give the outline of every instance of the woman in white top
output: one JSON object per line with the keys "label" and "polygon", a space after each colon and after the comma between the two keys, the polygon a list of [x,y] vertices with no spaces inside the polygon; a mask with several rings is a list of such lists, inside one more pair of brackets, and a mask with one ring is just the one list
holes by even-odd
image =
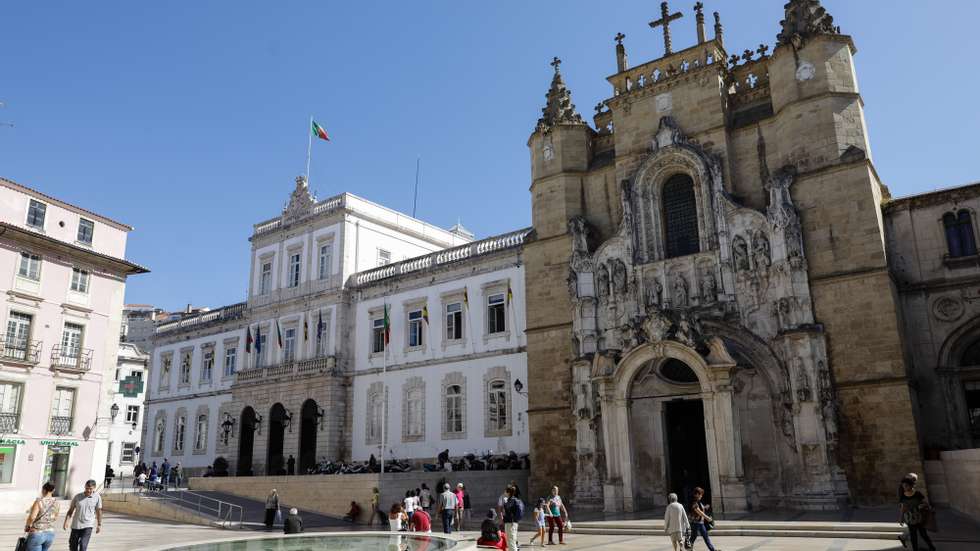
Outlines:
{"label": "woman in white top", "polygon": [[390,510],[389,518],[390,530],[394,532],[398,532],[406,530],[407,528],[406,524],[408,519],[403,507],[401,504],[395,503]]}
{"label": "woman in white top", "polygon": [[417,505],[416,502],[416,498],[411,490],[407,491],[405,497],[403,501],[403,507],[406,514],[408,520],[410,520],[414,512]]}

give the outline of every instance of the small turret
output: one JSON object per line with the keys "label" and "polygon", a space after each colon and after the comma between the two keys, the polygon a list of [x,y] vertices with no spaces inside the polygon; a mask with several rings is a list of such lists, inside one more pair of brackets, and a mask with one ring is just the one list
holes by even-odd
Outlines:
{"label": "small turret", "polygon": [[787,45],[792,44],[795,48],[800,48],[805,40],[817,35],[831,35],[840,34],[840,28],[833,25],[833,17],[820,4],[819,0],[791,0],[784,6],[785,18],[780,22],[782,29],[777,36],[777,42],[781,45]]}
{"label": "small turret", "polygon": [[561,59],[554,57],[551,64],[554,68],[554,74],[549,91],[546,95],[547,102],[542,111],[542,116],[538,121],[536,130],[541,131],[550,129],[558,125],[567,124],[586,125],[571,100],[571,93],[564,82],[560,72]]}

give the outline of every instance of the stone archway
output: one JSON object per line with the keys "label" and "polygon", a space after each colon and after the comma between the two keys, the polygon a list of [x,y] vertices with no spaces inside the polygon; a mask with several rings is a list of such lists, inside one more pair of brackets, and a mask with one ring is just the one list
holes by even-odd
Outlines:
{"label": "stone archway", "polygon": [[314,399],[308,399],[303,404],[301,410],[300,432],[299,439],[299,469],[298,474],[307,474],[309,470],[316,466],[316,458],[317,436],[319,425],[319,421],[321,416],[319,407]]}
{"label": "stone archway", "polygon": [[278,402],[271,407],[269,414],[267,455],[266,468],[266,474],[272,476],[285,474],[285,459],[284,455],[285,431],[289,418],[289,416],[285,408],[282,404]]}
{"label": "stone archway", "polygon": [[691,398],[700,399],[703,408],[705,444],[710,485],[714,494],[715,509],[725,512],[744,511],[747,507],[744,481],[741,475],[741,457],[737,450],[730,378],[736,362],[727,354],[720,338],[709,339],[710,352],[706,359],[689,346],[673,341],[663,341],[638,346],[622,357],[611,375],[597,379],[602,405],[602,419],[605,442],[607,474],[604,494],[606,511],[636,511],[641,505],[635,468],[631,411],[633,402],[632,389],[637,376],[654,365],[669,359],[681,361],[697,375],[697,391],[689,393]]}
{"label": "stone archway", "polygon": [[239,428],[239,444],[237,465],[236,472],[238,476],[252,476],[253,460],[254,436],[257,424],[255,411],[251,406],[247,406],[243,410],[240,417]]}

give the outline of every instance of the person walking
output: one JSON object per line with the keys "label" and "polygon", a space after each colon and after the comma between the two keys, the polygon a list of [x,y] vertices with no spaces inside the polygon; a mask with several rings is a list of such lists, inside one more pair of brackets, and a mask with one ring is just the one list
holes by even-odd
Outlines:
{"label": "person walking", "polygon": [[456,487],[455,495],[457,499],[457,505],[455,511],[455,525],[457,530],[464,530],[465,498],[465,491],[463,483],[459,482]]}
{"label": "person walking", "polygon": [[272,489],[268,495],[265,504],[265,510],[264,523],[267,530],[271,530],[274,524],[276,515],[279,509],[279,497],[276,489]]}
{"label": "person walking", "polygon": [[446,534],[451,534],[452,530],[454,514],[457,506],[456,502],[457,498],[450,488],[449,484],[443,486],[443,492],[439,495],[437,512],[440,516],[443,526],[443,532]]}
{"label": "person walking", "polygon": [[[901,514],[900,523],[907,526],[909,532],[908,539],[911,543],[912,551],[918,551],[919,547],[918,539],[920,535],[931,551],[936,549],[925,527],[926,515],[930,513],[930,506],[925,496],[916,489],[916,479],[907,478],[902,481],[903,491],[899,501]],[[907,543],[902,540],[903,546]]]}
{"label": "person walking", "polygon": [[545,543],[546,519],[547,501],[543,498],[539,498],[533,513],[537,533],[533,536],[529,542],[529,545],[533,545],[535,539],[539,539],[539,545],[544,547]]}
{"label": "person walking", "polygon": [[51,547],[55,538],[54,524],[57,519],[60,509],[58,501],[53,495],[55,487],[51,482],[47,482],[42,486],[41,497],[36,498],[30,509],[25,525],[25,530],[27,534],[26,551],[48,551]]}
{"label": "person walking", "polygon": [[522,519],[524,512],[524,506],[522,501],[515,496],[516,491],[513,486],[509,486],[505,491],[507,498],[504,507],[504,516],[503,520],[505,528],[505,533],[507,541],[507,547],[508,551],[517,551],[518,547],[518,531],[519,523]]}
{"label": "person walking", "polygon": [[410,491],[406,491],[405,497],[403,501],[403,505],[404,511],[410,521],[415,510],[415,506],[416,502],[415,497],[413,491],[409,490]]}
{"label": "person walking", "polygon": [[69,518],[72,522],[72,526],[69,541],[69,551],[86,551],[94,528],[96,534],[101,533],[102,517],[102,501],[100,495],[95,492],[97,484],[95,480],[88,480],[85,484],[84,491],[73,498],[63,523],[63,529],[67,529]]}
{"label": "person walking", "polygon": [[684,508],[678,501],[678,496],[674,493],[670,493],[667,497],[668,501],[668,505],[665,511],[664,522],[664,526],[665,534],[669,537],[675,551],[683,551],[685,544],[685,540],[684,535],[691,529],[688,517]]}
{"label": "person walking", "polygon": [[432,502],[432,495],[430,490],[426,484],[422,482],[421,489],[419,494],[421,507],[428,512],[431,508]]}
{"label": "person walking", "polygon": [[287,475],[295,475],[295,467],[296,461],[292,454],[290,454],[286,462],[287,468]]}
{"label": "person walking", "polygon": [[565,544],[564,539],[564,531],[568,518],[568,513],[559,494],[559,488],[556,486],[552,486],[551,495],[547,501],[548,545],[554,545],[554,532],[557,527],[559,544]]}
{"label": "person walking", "polygon": [[378,516],[379,520],[381,524],[382,514],[379,507],[380,499],[379,489],[375,486],[372,491],[371,504],[371,508],[372,512],[368,522],[368,526],[372,525],[375,517]]}
{"label": "person walking", "polygon": [[299,516],[297,508],[291,508],[283,524],[284,534],[297,534],[303,532],[303,522],[301,517]]}
{"label": "person walking", "polygon": [[714,521],[706,512],[710,509],[710,505],[703,505],[701,501],[704,495],[704,490],[700,487],[695,487],[693,491],[693,496],[690,511],[691,536],[687,547],[692,549],[699,534],[703,538],[709,551],[717,551],[709,538],[707,524]]}
{"label": "person walking", "polygon": [[159,472],[164,489],[166,489],[170,484],[171,466],[167,458],[165,458]]}
{"label": "person walking", "polygon": [[177,462],[175,466],[172,467],[171,472],[171,477],[174,487],[179,488],[182,483],[182,477],[183,473],[181,463]]}

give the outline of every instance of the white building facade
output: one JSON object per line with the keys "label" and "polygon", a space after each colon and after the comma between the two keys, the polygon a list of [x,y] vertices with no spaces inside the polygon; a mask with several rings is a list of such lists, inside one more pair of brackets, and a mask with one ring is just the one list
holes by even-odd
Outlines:
{"label": "white building facade", "polygon": [[55,483],[57,496],[65,496],[81,489],[87,479],[103,479],[110,435],[110,403],[105,397],[112,384],[115,371],[126,277],[148,271],[124,259],[128,226],[5,179],[0,179],[0,285],[3,289],[3,336],[0,340],[0,513],[22,512],[46,480]]}
{"label": "white building facade", "polygon": [[[346,193],[320,201],[314,200],[301,177],[280,217],[254,225],[247,302],[156,326],[151,366],[144,461],[181,461],[187,474],[199,474],[219,456],[229,461],[229,475],[304,473],[322,459],[361,460],[381,453],[377,414],[367,423],[368,404],[377,412],[377,384],[388,385],[389,406],[410,409],[413,421],[405,439],[400,427],[385,438],[388,458],[431,460],[444,448],[456,453],[490,449],[528,451],[524,395],[514,391],[514,381],[526,378],[523,332],[523,277],[519,249],[526,231],[476,242],[460,225],[448,231]],[[375,350],[378,315],[387,300],[392,318],[387,356]],[[453,420],[443,430],[443,385],[460,394],[451,400]],[[494,388],[494,427],[485,424],[485,395]],[[389,424],[400,418],[389,408]]]}
{"label": "white building facade", "polygon": [[117,364],[112,383],[107,389],[106,393],[110,406],[110,424],[109,443],[106,463],[112,470],[116,477],[131,477],[141,449],[141,437],[143,420],[146,380],[149,361],[149,356],[138,348],[135,344],[122,342],[119,346],[117,357]]}

